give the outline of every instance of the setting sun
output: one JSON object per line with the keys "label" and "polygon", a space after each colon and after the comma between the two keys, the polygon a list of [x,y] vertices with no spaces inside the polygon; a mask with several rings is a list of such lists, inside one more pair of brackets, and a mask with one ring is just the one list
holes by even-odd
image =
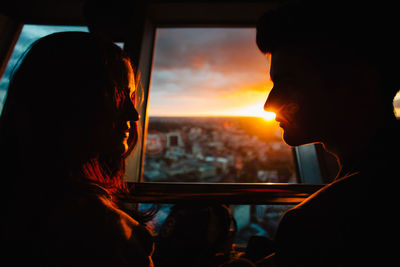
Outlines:
{"label": "setting sun", "polygon": [[276,118],[276,114],[273,112],[271,112],[263,111],[261,115],[261,117],[265,119],[267,121],[271,121],[275,119]]}
{"label": "setting sun", "polygon": [[264,104],[263,100],[261,103],[254,104],[249,106],[234,110],[234,111],[227,112],[227,114],[232,115],[240,116],[244,116],[259,117],[264,119],[267,121],[272,121],[276,118],[276,114],[273,112],[268,112],[263,109]]}

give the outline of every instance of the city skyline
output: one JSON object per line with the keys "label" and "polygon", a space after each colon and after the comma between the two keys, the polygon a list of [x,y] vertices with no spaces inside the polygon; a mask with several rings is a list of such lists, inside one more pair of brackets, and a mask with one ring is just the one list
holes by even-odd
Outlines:
{"label": "city skyline", "polygon": [[144,173],[144,180],[153,182],[161,181],[222,182],[296,182],[296,177],[292,149],[281,140],[281,131],[278,126],[273,123],[266,129],[258,127],[262,118],[224,117],[207,117],[199,118],[183,117],[150,117],[146,142],[146,155]]}

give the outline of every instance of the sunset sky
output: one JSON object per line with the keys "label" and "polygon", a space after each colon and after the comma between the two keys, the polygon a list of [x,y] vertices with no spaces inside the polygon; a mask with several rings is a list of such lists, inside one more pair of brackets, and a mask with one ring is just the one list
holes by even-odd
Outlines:
{"label": "sunset sky", "polygon": [[266,97],[272,86],[267,74],[268,60],[258,49],[255,42],[255,28],[250,28],[162,28],[157,30],[155,51],[150,91],[149,108],[149,116],[174,116],[229,115],[258,116],[264,112],[263,107]]}

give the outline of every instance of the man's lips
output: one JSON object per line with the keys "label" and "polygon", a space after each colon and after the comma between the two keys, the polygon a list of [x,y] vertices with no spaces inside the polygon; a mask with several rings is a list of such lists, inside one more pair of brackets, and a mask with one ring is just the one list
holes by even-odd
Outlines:
{"label": "man's lips", "polygon": [[291,124],[290,124],[286,122],[281,122],[283,121],[279,122],[279,128],[280,126],[283,130],[284,129],[288,128]]}
{"label": "man's lips", "polygon": [[280,127],[284,128],[294,124],[294,119],[295,115],[298,111],[299,110],[299,106],[298,105],[293,103],[289,103],[280,107],[277,113],[276,119],[274,119],[278,122],[279,122]]}
{"label": "man's lips", "polygon": [[286,119],[282,116],[277,116],[275,120],[281,124],[279,125],[285,124],[289,124],[289,120]]}

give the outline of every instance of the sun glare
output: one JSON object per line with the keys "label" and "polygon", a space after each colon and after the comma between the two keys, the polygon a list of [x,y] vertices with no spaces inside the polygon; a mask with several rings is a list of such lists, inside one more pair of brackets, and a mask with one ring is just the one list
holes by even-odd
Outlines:
{"label": "sun glare", "polygon": [[263,109],[263,103],[264,105],[263,101],[262,103],[255,104],[242,108],[233,111],[227,112],[227,114],[232,115],[241,116],[245,116],[258,117],[262,118],[267,121],[272,121],[276,118],[276,114],[273,112],[268,112]]}
{"label": "sun glare", "polygon": [[262,111],[264,112],[261,115],[261,117],[265,119],[267,121],[271,121],[275,119],[276,118],[276,114],[273,112]]}

